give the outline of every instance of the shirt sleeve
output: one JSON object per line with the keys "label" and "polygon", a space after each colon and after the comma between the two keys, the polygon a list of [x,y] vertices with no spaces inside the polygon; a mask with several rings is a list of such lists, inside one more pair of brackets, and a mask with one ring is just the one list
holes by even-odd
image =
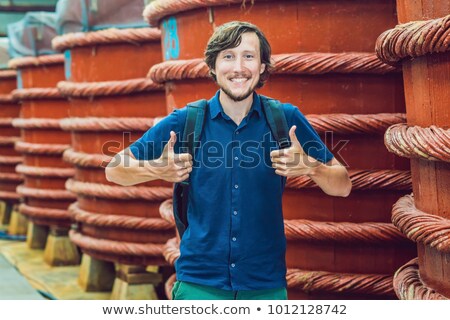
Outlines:
{"label": "shirt sleeve", "polygon": [[305,152],[310,156],[319,161],[323,163],[327,163],[334,158],[333,154],[332,154],[323,142],[318,134],[298,108],[290,105],[290,109],[291,117],[288,116],[289,129],[294,125],[297,127],[295,132],[297,137]]}
{"label": "shirt sleeve", "polygon": [[159,158],[161,156],[162,152],[170,137],[170,131],[174,131],[177,135],[177,142],[174,148],[176,152],[179,148],[181,138],[182,134],[180,128],[180,118],[181,110],[174,110],[172,113],[165,117],[152,127],[139,139],[129,146],[129,149],[137,160],[151,160]]}

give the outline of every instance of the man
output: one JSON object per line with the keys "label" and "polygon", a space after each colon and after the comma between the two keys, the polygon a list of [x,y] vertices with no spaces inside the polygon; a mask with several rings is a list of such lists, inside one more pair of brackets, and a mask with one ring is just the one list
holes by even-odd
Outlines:
{"label": "man", "polygon": [[176,263],[177,280],[173,290],[174,299],[287,299],[285,254],[286,244],[282,211],[282,194],[287,177],[308,175],[326,194],[345,197],[350,193],[351,185],[346,169],[338,162],[324,145],[317,134],[298,109],[290,104],[281,105],[288,124],[291,143],[289,148],[277,150],[277,143],[272,136],[261,106],[261,98],[254,90],[262,86],[270,74],[270,46],[262,32],[253,24],[242,22],[230,22],[217,28],[208,43],[205,54],[211,75],[221,89],[209,100],[199,147],[193,159],[189,153],[180,153],[180,140],[186,119],[186,108],[176,110],[161,121],[130,147],[117,155],[120,165],[110,166],[106,169],[107,180],[126,186],[158,179],[174,182],[180,182],[190,178],[190,191],[188,201],[188,227],[182,237],[180,245],[180,256]]}

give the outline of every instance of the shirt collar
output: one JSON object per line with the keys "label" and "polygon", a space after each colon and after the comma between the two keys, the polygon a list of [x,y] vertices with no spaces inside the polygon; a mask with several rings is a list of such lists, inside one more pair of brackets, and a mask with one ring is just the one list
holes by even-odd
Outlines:
{"label": "shirt collar", "polygon": [[[221,113],[222,117],[227,119],[229,118],[224,112],[219,99],[220,94],[220,90],[219,89],[216,93],[208,102],[210,113],[210,119],[215,119]],[[262,114],[261,103],[260,97],[255,91],[253,94],[253,101],[249,114],[250,115],[254,112],[259,116],[263,115]]]}

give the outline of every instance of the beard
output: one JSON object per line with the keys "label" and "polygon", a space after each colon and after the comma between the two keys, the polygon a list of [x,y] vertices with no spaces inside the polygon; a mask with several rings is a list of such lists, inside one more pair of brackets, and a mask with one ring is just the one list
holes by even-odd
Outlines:
{"label": "beard", "polygon": [[229,98],[235,102],[239,102],[244,100],[247,98],[251,95],[252,95],[256,88],[258,84],[258,82],[257,82],[245,92],[243,94],[237,95],[234,94],[228,89],[224,86],[223,86],[218,83],[220,88]]}
{"label": "beard", "polygon": [[249,88],[247,91],[240,95],[235,95],[230,92],[227,88],[223,87],[221,87],[221,90],[232,100],[236,102],[242,101],[249,97],[252,93],[253,94],[255,87],[256,89],[256,84],[255,86]]}

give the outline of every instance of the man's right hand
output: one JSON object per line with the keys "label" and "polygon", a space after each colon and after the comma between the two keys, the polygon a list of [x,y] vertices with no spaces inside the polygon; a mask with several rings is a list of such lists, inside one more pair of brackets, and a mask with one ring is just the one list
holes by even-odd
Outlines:
{"label": "man's right hand", "polygon": [[192,157],[189,153],[185,153],[175,154],[174,149],[175,144],[177,140],[175,132],[171,130],[170,134],[170,138],[168,142],[165,146],[162,153],[161,157],[155,160],[149,162],[149,164],[152,168],[157,174],[160,179],[170,182],[182,182],[188,178],[193,166]]}

